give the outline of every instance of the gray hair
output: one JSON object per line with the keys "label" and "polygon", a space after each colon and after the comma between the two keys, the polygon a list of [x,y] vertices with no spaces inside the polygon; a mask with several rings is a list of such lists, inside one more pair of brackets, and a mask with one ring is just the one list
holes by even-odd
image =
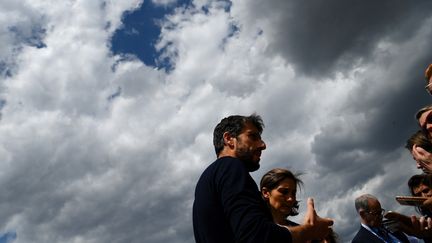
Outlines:
{"label": "gray hair", "polygon": [[355,199],[355,207],[358,213],[361,210],[359,209],[369,210],[369,206],[368,203],[369,199],[376,200],[378,201],[378,199],[374,196],[370,194],[365,194],[360,196]]}

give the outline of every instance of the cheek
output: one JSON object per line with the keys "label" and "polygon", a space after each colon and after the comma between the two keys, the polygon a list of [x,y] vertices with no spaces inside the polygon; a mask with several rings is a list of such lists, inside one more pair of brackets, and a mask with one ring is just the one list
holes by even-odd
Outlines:
{"label": "cheek", "polygon": [[272,206],[276,208],[280,207],[280,201],[281,201],[280,197],[276,196],[273,196],[272,198],[271,196],[269,201]]}

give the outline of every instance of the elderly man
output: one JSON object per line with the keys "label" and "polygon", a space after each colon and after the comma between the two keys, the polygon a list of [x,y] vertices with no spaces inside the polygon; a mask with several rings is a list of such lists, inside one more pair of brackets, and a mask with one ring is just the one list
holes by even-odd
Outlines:
{"label": "elderly man", "polygon": [[363,243],[367,242],[370,243],[397,242],[408,243],[410,242],[405,234],[401,232],[392,233],[383,227],[382,223],[383,215],[385,211],[381,206],[381,205],[377,198],[372,195],[368,194],[364,194],[355,199],[355,207],[360,217],[361,222],[361,226],[358,232],[354,238],[353,237],[352,243]]}

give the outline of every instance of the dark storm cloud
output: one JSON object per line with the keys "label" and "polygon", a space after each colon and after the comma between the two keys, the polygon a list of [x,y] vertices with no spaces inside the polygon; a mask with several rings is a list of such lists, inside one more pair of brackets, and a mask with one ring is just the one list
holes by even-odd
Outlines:
{"label": "dark storm cloud", "polygon": [[295,65],[298,72],[308,75],[318,76],[332,74],[336,71],[343,71],[353,66],[357,61],[367,62],[379,41],[389,41],[397,43],[408,39],[419,30],[419,26],[430,16],[430,10],[432,6],[432,2],[426,0],[413,2],[407,1],[364,1],[360,0],[352,1],[337,0],[327,1],[323,0],[315,1],[284,1],[274,0],[265,2],[271,6],[271,18],[276,26],[275,40],[270,48],[275,53],[282,54],[287,60]]}
{"label": "dark storm cloud", "polygon": [[[381,80],[379,81],[391,84],[393,76],[406,81],[401,82],[401,85],[397,92],[390,92],[391,88],[383,90],[368,97],[366,87],[362,90],[357,90],[349,96],[352,97],[352,102],[344,106],[339,112],[340,119],[328,125],[322,127],[321,133],[316,135],[314,141],[312,150],[317,157],[317,161],[327,170],[332,171],[348,172],[354,168],[361,168],[366,172],[370,170],[363,165],[367,164],[367,157],[371,156],[376,161],[382,161],[382,158],[403,147],[411,134],[415,132],[418,128],[414,118],[414,114],[420,107],[429,102],[430,98],[421,88],[421,75],[411,75],[404,73],[399,73],[395,75],[389,75],[389,80]],[[409,67],[401,72],[407,71],[412,73],[416,72]],[[374,167],[377,168],[383,167],[381,162]],[[421,69],[418,65],[414,65],[417,70]],[[374,174],[368,174],[369,178]],[[373,74],[368,77],[366,78],[372,78]]]}

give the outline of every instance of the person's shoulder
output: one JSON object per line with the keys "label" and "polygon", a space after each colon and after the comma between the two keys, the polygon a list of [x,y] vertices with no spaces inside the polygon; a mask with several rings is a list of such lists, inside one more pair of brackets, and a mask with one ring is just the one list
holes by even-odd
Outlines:
{"label": "person's shoulder", "polygon": [[367,230],[362,226],[360,226],[360,228],[354,237],[352,241],[352,243],[362,243],[366,241],[364,240],[371,240]]}
{"label": "person's shoulder", "polygon": [[244,166],[241,160],[238,159],[233,157],[223,157],[219,158],[211,164],[209,165],[207,169],[212,169],[229,167],[244,167]]}
{"label": "person's shoulder", "polygon": [[355,235],[351,242],[354,243],[361,242],[362,235],[361,230],[362,232],[363,227],[361,226]]}
{"label": "person's shoulder", "polygon": [[207,167],[203,173],[206,177],[215,177],[219,178],[224,177],[228,177],[231,175],[235,176],[239,176],[248,174],[248,172],[245,167],[243,162],[240,160],[236,158],[232,157],[222,157],[220,158],[219,158]]}

